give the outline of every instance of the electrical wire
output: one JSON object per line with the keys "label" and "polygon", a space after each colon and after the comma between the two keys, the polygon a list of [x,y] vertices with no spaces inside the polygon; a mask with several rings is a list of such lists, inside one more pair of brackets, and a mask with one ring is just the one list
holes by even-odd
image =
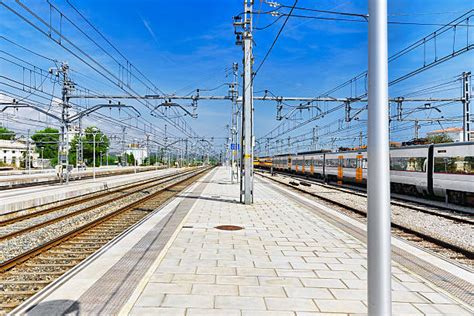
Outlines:
{"label": "electrical wire", "polygon": [[295,1],[292,8],[287,16],[276,36],[272,44],[268,50],[264,57],[257,68],[253,75],[252,80],[256,77],[259,71],[265,62],[272,50],[289,19],[298,1],[299,0],[295,0]]}

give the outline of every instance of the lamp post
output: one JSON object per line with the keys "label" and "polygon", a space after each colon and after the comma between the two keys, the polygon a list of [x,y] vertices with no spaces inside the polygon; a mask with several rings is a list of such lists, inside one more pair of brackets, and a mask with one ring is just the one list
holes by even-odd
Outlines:
{"label": "lamp post", "polygon": [[44,148],[43,146],[39,148],[41,148],[41,169],[44,170]]}
{"label": "lamp post", "polygon": [[92,131],[93,131],[92,136],[93,134],[93,179],[95,182],[96,176],[96,169],[95,171],[96,163],[96,153],[95,155],[96,139],[97,131],[99,131],[95,128],[93,128]]}

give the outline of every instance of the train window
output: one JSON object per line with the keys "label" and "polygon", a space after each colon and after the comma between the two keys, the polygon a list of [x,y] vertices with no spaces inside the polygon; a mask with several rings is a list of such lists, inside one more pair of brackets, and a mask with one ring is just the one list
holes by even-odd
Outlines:
{"label": "train window", "polygon": [[326,166],[331,167],[338,167],[339,165],[339,159],[326,159]]}
{"label": "train window", "polygon": [[350,159],[345,159],[344,162],[343,166],[347,168],[356,168],[357,166],[357,160],[353,158],[348,158]]}
{"label": "train window", "polygon": [[456,157],[436,157],[434,160],[434,172],[440,173],[457,174],[474,174],[474,156],[458,156]]}
{"label": "train window", "polygon": [[367,159],[368,158],[363,158],[362,161],[362,169],[367,169],[367,164],[368,166]]}
{"label": "train window", "polygon": [[314,162],[314,166],[321,166],[319,167],[323,166],[323,160],[321,159],[315,159]]}
{"label": "train window", "polygon": [[392,157],[390,160],[390,170],[399,171],[408,171],[425,172],[426,170],[426,157]]}

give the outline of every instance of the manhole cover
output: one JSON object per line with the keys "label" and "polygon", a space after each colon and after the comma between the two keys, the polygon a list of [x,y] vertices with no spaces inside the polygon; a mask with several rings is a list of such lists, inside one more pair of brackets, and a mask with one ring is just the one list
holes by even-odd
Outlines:
{"label": "manhole cover", "polygon": [[243,227],[232,225],[219,225],[221,226],[217,226],[214,228],[221,230],[231,231],[242,230],[243,228]]}

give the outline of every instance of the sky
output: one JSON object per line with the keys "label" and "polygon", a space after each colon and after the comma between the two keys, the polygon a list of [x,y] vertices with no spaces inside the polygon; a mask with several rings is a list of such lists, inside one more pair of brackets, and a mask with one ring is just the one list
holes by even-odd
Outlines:
{"label": "sky", "polygon": [[[24,83],[35,84],[60,98],[60,89],[53,79],[30,78],[22,65],[26,62],[43,69],[55,68],[58,64],[37,55],[41,54],[58,61],[67,61],[74,81],[79,86],[108,94],[124,94],[114,83],[113,75],[129,84],[140,94],[153,93],[118,66],[107,53],[123,63],[125,57],[158,88],[166,94],[187,95],[200,88],[203,95],[227,95],[227,84],[233,80],[229,68],[237,61],[241,72],[242,47],[235,45],[232,17],[242,12],[243,2],[238,0],[168,1],[155,0],[115,1],[70,1],[117,50],[112,47],[88,25],[66,1],[51,1],[64,15],[62,22],[59,14],[44,1],[21,1],[32,11],[59,29],[72,43],[64,41],[59,46],[57,33],[48,37],[0,5],[0,55],[10,60],[0,60],[0,73]],[[319,20],[290,17],[273,49],[255,78],[254,89],[256,95],[262,95],[263,89],[279,96],[315,97],[335,87],[367,69],[367,23]],[[474,2],[463,0],[388,0],[389,21],[410,22],[435,25],[417,25],[389,24],[389,55],[392,55],[474,8]],[[472,50],[391,87],[390,96],[401,96],[413,91],[448,81],[466,71],[473,71],[474,57]],[[217,143],[227,136],[226,125],[230,123],[231,105],[230,101],[199,101],[196,111],[198,118],[182,117],[200,136],[215,137]],[[428,45],[389,64],[389,78],[394,79],[417,68],[434,57],[434,46]],[[367,1],[325,0],[320,1],[300,0],[296,6],[305,8],[367,14]],[[282,121],[276,121],[276,102],[255,101],[255,132],[257,139],[265,135]],[[259,65],[275,38],[285,18],[281,18],[267,29],[254,31],[254,47],[255,67]],[[149,108],[132,100],[124,100],[127,104],[135,106],[143,115],[139,118],[132,119],[123,111],[103,109],[102,113],[138,126],[144,121],[164,133],[164,122],[149,115]],[[455,38],[452,30],[438,39],[436,53],[440,56],[473,40],[474,28],[468,36],[465,32],[466,27],[458,27]],[[73,44],[110,70],[107,79],[65,49]],[[344,112],[338,111],[284,136],[304,134],[316,126],[330,125],[344,117]],[[25,110],[15,119],[4,119],[4,125],[24,131],[27,127],[21,117],[22,113],[41,121],[46,117]],[[413,139],[413,122],[405,122],[392,137],[396,141]],[[459,97],[460,90],[453,84],[445,91],[431,92],[423,97]],[[116,125],[90,116],[87,123],[98,125],[111,134],[119,132]],[[268,14],[255,14],[253,26],[262,28],[277,19]],[[446,117],[460,115],[462,108],[459,102],[442,108]],[[350,146],[349,137],[358,138],[358,130],[351,129],[346,137],[332,138],[334,142]],[[266,12],[272,9],[265,1],[255,0],[254,9]],[[4,2],[34,21],[33,16],[12,1]],[[57,111],[57,98],[43,99],[44,106]],[[306,11],[298,11],[294,14],[324,17],[342,17]],[[333,97],[351,97],[352,89],[342,89],[334,93]],[[440,129],[438,123],[421,127],[421,135],[433,129]],[[436,111],[421,111],[417,118],[436,116]],[[93,100],[76,99],[78,105],[91,107]],[[167,133],[179,136],[179,131],[167,125]],[[19,95],[37,100],[26,91],[15,91]],[[0,92],[12,89],[1,84],[7,82],[4,78],[0,81]],[[5,38],[32,50],[34,54],[9,42]],[[461,126],[460,122],[447,122],[443,126]],[[48,34],[49,29],[36,20],[42,31]],[[285,0],[278,2],[291,7],[293,0]],[[21,58],[22,62],[13,63],[10,55]],[[135,132],[131,137],[143,139],[143,133]],[[90,39],[101,44],[106,50],[99,49]],[[189,106],[189,102],[183,101],[180,105]],[[360,93],[364,83],[357,85]],[[284,106],[284,113],[292,108]],[[36,129],[33,123],[28,128]],[[301,118],[307,115],[302,111]]]}

